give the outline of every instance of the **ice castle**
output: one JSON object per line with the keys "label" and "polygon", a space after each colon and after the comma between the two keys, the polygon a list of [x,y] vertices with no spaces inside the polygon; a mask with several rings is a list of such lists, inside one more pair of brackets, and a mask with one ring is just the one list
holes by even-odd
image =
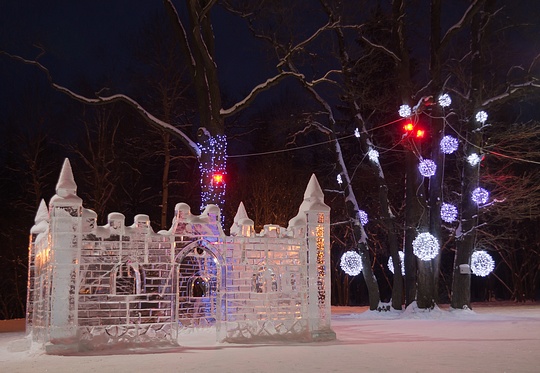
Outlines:
{"label": "ice castle", "polygon": [[132,226],[126,226],[124,215],[117,213],[108,214],[108,224],[98,227],[96,212],[83,208],[83,201],[76,193],[77,188],[69,161],[65,159],[54,195],[47,206],[42,200],[30,234],[27,312],[27,330],[35,342],[43,344],[47,353],[58,354],[120,346],[139,346],[182,345],[199,332],[214,333],[217,342],[314,341],[335,339],[335,333],[331,330],[329,251],[329,208],[324,202],[324,196],[314,174],[310,179],[297,215],[290,220],[287,228],[268,223],[259,234],[254,231],[254,222],[247,216],[244,205],[240,204],[229,235],[225,235],[221,226],[220,209],[210,204],[201,215],[192,215],[188,204],[178,203],[170,230],[153,232],[148,215],[136,215]]}

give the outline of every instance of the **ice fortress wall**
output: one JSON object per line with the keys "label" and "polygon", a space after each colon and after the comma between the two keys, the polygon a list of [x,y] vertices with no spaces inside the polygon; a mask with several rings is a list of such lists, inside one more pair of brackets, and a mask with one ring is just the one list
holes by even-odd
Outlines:
{"label": "ice fortress wall", "polygon": [[48,353],[60,353],[118,345],[154,346],[164,344],[180,345],[201,329],[215,330],[217,340],[231,342],[255,342],[273,340],[294,340],[311,341],[335,339],[330,323],[329,220],[329,207],[324,204],[324,196],[314,175],[310,180],[297,216],[290,220],[288,228],[269,224],[259,233],[254,232],[254,225],[241,203],[228,236],[221,229],[219,207],[210,204],[200,216],[191,215],[189,205],[177,203],[171,229],[153,233],[148,215],[135,215],[133,226],[126,226],[123,214],[111,213],[105,226],[96,226],[96,213],[82,207],[82,201],[77,195],[71,167],[66,158],[54,195],[48,207],[42,202],[31,230],[29,261],[27,312],[27,331],[31,332],[33,340],[44,344]]}

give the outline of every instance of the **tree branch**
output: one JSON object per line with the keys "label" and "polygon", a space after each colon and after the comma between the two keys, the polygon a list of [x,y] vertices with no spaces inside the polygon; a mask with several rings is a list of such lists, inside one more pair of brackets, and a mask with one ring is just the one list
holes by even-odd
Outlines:
{"label": "tree branch", "polygon": [[5,55],[10,58],[28,65],[34,66],[41,70],[46,76],[51,86],[56,90],[80,102],[91,105],[103,105],[118,102],[124,102],[136,110],[138,114],[154,127],[168,132],[182,141],[195,156],[199,157],[201,153],[199,146],[193,141],[182,131],[168,123],[157,118],[147,111],[137,102],[131,98],[123,94],[117,94],[109,96],[102,96],[96,95],[96,98],[89,98],[76,93],[69,89],[54,82],[48,69],[40,63],[36,61],[28,60],[19,56],[10,54],[4,51],[0,51],[0,55]]}

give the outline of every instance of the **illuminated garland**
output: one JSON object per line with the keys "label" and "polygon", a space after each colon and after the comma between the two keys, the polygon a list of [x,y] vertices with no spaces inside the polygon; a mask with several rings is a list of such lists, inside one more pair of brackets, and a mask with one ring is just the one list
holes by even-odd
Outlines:
{"label": "illuminated garland", "polygon": [[457,150],[459,144],[458,139],[452,136],[448,135],[447,135],[442,138],[442,139],[440,143],[440,147],[442,152],[446,154],[451,154]]}
{"label": "illuminated garland", "polygon": [[446,93],[440,96],[438,100],[440,106],[442,107],[446,107],[450,106],[452,101],[450,96]]}
{"label": "illuminated garland", "polygon": [[206,144],[199,144],[201,150],[201,154],[209,154],[208,158],[202,156],[199,165],[202,189],[201,194],[201,212],[210,203],[218,204],[222,209],[225,203],[226,180],[225,182],[227,159],[227,140],[225,135],[217,135],[209,138]]}
{"label": "illuminated garland", "polygon": [[338,184],[341,185],[342,185],[343,182],[341,174],[338,174],[336,178]]}
{"label": "illuminated garland", "polygon": [[413,248],[413,253],[420,259],[424,261],[430,260],[434,258],[438,255],[439,251],[439,244],[436,238],[432,234],[425,232],[427,233],[420,233],[414,240],[412,244]]}
{"label": "illuminated garland", "polygon": [[471,197],[473,201],[479,205],[485,204],[488,201],[489,197],[489,193],[486,189],[479,187],[472,191]]}
{"label": "illuminated garland", "polygon": [[400,116],[404,118],[412,116],[411,115],[411,109],[409,105],[404,105],[406,104],[402,105],[401,105],[398,112]]}
{"label": "illuminated garland", "polygon": [[476,114],[475,118],[477,122],[484,124],[486,121],[488,117],[488,114],[484,111],[480,111]]}
{"label": "illuminated garland", "polygon": [[467,161],[471,166],[475,166],[480,163],[481,159],[481,158],[478,154],[474,153],[472,153],[467,157]]}
{"label": "illuminated garland", "polygon": [[434,175],[435,175],[436,170],[437,166],[436,166],[435,162],[429,159],[424,159],[419,163],[418,168],[422,176],[426,177],[430,177]]}
{"label": "illuminated garland", "polygon": [[453,205],[448,203],[443,203],[441,206],[441,212],[440,212],[442,220],[448,223],[452,223],[453,222],[457,219],[458,213],[457,207]]}
{"label": "illuminated garland", "polygon": [[346,251],[342,256],[340,262],[340,266],[343,271],[348,275],[355,276],[359,274],[362,270],[362,263],[361,256],[357,252],[353,251]]}
{"label": "illuminated garland", "polygon": [[368,153],[368,156],[371,161],[375,163],[378,163],[379,161],[379,152],[376,150],[371,148]]}
{"label": "illuminated garland", "polygon": [[[398,251],[399,256],[400,260],[401,268],[401,274],[404,275],[405,275],[405,271],[404,258],[405,255],[403,251]],[[394,266],[392,257],[390,255],[387,266],[392,273],[394,273]]]}
{"label": "illuminated garland", "polygon": [[484,277],[490,274],[494,269],[494,261],[490,254],[483,250],[479,250],[481,251],[476,251],[472,254],[471,259],[471,269],[473,273],[478,276]]}
{"label": "illuminated garland", "polygon": [[359,210],[358,213],[359,219],[362,226],[365,226],[369,221],[368,215],[365,211],[361,210]]}

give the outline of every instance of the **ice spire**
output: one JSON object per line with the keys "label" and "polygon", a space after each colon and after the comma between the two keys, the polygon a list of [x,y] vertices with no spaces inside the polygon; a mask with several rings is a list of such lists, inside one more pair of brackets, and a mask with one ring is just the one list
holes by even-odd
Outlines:
{"label": "ice spire", "polygon": [[324,202],[324,195],[316,177],[313,173],[304,194],[304,200],[301,205],[299,209],[300,212],[304,212],[308,210],[314,210],[329,211],[330,209]]}
{"label": "ice spire", "polygon": [[68,157],[64,161],[62,168],[56,188],[56,194],[61,197],[66,197],[70,195],[76,195],[77,186],[74,180],[72,169]]}
{"label": "ice spire", "polygon": [[248,216],[243,202],[240,202],[237,212],[234,218],[233,224],[230,229],[230,233],[234,236],[239,235],[245,236],[247,235],[249,236],[254,225],[254,222]]}
{"label": "ice spire", "polygon": [[49,219],[49,214],[47,206],[44,200],[42,199],[39,206],[34,220],[35,224],[31,229],[31,233],[36,234],[41,233],[46,231]]}
{"label": "ice spire", "polygon": [[48,209],[46,203],[43,198],[41,200],[34,221],[36,225],[40,223],[40,222],[47,221],[49,220],[49,216]]}

